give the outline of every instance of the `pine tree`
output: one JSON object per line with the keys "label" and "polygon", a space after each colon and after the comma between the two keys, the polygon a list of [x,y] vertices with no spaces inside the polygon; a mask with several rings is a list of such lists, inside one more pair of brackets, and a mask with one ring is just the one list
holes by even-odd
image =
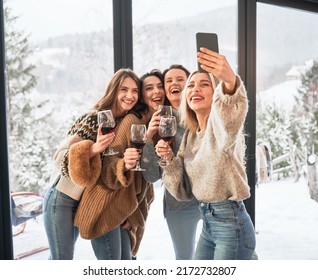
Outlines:
{"label": "pine tree", "polygon": [[278,157],[285,153],[288,148],[288,137],[289,133],[287,127],[286,115],[285,112],[278,108],[276,104],[274,104],[265,106],[264,112],[258,112],[257,119],[257,140],[267,142],[270,144],[272,152],[272,158]]}
{"label": "pine tree", "polygon": [[[313,61],[312,66],[301,76],[301,85],[298,90],[299,95],[296,99],[297,104],[293,111],[293,122],[292,131],[294,140],[306,156],[313,154],[315,154],[317,158],[318,150],[318,61]],[[318,202],[318,183],[317,179],[318,177],[317,162],[315,165],[307,164],[306,176],[310,197]]]}
{"label": "pine tree", "polygon": [[38,191],[48,177],[47,163],[48,159],[48,145],[44,142],[43,133],[39,131],[38,124],[41,120],[35,120],[35,111],[37,107],[42,106],[45,101],[35,102],[31,96],[32,91],[36,85],[36,78],[33,73],[35,66],[29,62],[32,53],[28,41],[28,37],[21,32],[15,29],[15,24],[18,17],[12,15],[12,10],[7,6],[5,0],[4,5],[5,39],[6,55],[6,66],[8,105],[9,147],[10,184],[12,191]]}
{"label": "pine tree", "polygon": [[297,106],[294,108],[293,113],[294,116],[293,121],[295,124],[293,130],[294,137],[304,150],[305,149],[308,153],[318,153],[318,61],[313,61],[312,66],[302,75],[301,80],[301,85],[298,90],[299,94],[296,98],[296,102]]}

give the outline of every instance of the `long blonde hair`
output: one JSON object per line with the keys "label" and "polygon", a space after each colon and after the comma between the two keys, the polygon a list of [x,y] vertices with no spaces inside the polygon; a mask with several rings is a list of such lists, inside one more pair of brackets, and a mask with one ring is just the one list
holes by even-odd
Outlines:
{"label": "long blonde hair", "polygon": [[[195,71],[190,74],[188,78],[185,86],[182,92],[181,102],[180,107],[180,123],[184,126],[188,128],[191,132],[195,132],[197,129],[199,125],[196,115],[196,114],[189,106],[186,99],[186,93],[189,83],[194,74],[200,73],[197,71]],[[210,79],[212,84],[213,90],[214,91],[219,82],[219,81],[212,73],[208,73],[208,75]]]}

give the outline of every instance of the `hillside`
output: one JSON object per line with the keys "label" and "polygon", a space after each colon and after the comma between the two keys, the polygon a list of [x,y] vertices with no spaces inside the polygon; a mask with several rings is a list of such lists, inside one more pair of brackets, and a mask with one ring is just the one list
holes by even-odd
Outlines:
{"label": "hillside", "polygon": [[[34,62],[37,67],[38,83],[37,90],[42,92],[63,94],[70,91],[79,91],[96,98],[96,94],[102,94],[106,84],[113,71],[113,51],[112,30],[107,31],[67,35],[51,38],[36,47]],[[153,68],[163,69],[173,63],[181,63],[191,70],[196,68],[195,33],[199,31],[204,32],[216,32],[219,36],[220,52],[227,56],[232,66],[236,67],[237,40],[235,30],[236,12],[235,7],[209,11],[194,17],[183,18],[176,21],[157,24],[135,25],[133,30],[134,38],[134,68],[137,73],[141,74]],[[257,35],[257,44],[258,88],[265,89],[277,83],[284,81],[285,74],[292,65],[300,64],[311,58],[318,58],[318,42],[313,26],[318,26],[318,16],[308,13],[297,13],[297,21],[291,10],[280,8],[278,14],[276,9],[262,5],[258,12]],[[200,31],[196,27],[200,25]]]}

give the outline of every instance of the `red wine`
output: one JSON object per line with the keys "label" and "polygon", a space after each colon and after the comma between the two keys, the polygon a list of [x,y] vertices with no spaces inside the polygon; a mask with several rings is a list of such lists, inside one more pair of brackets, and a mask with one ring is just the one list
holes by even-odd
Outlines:
{"label": "red wine", "polygon": [[104,135],[109,133],[113,131],[114,129],[114,127],[102,127],[101,131],[102,129],[102,132],[103,136]]}
{"label": "red wine", "polygon": [[132,141],[132,146],[137,149],[141,149],[140,150],[145,146],[146,142],[144,142]]}
{"label": "red wine", "polygon": [[161,139],[167,142],[168,142],[172,141],[173,137],[174,136],[169,136],[165,137],[161,137]]}

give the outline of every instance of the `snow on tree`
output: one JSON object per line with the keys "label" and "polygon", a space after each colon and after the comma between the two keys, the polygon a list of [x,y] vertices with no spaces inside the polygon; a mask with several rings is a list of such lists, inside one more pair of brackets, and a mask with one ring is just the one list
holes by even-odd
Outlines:
{"label": "snow on tree", "polygon": [[[274,159],[282,155],[287,153],[289,150],[289,140],[290,135],[289,126],[289,121],[288,114],[274,103],[273,104],[267,105],[262,109],[258,106],[257,117],[257,124],[256,135],[257,143],[262,142],[269,143],[270,147],[271,147],[272,159]],[[280,162],[275,168],[282,168],[289,165],[288,160]],[[285,171],[282,174],[284,178],[290,175],[289,171]]]}
{"label": "snow on tree", "polygon": [[[7,93],[8,97],[8,120],[9,134],[8,138],[9,154],[10,185],[12,191],[33,191],[37,192],[45,183],[49,176],[48,163],[51,157],[48,133],[50,130],[48,119],[49,115],[36,116],[37,110],[43,106],[47,101],[44,99],[36,101],[32,98],[32,91],[36,85],[36,78],[33,73],[35,66],[29,61],[32,54],[28,41],[28,35],[24,35],[24,33],[15,29],[15,24],[18,17],[12,15],[12,10],[7,6],[5,0],[4,11],[5,33],[6,61]],[[42,123],[47,124],[44,132]]]}
{"label": "snow on tree", "polygon": [[302,146],[306,148],[307,153],[314,153],[318,151],[318,61],[313,61],[312,66],[302,75],[301,80],[301,86],[298,88],[299,96],[296,97],[296,105],[293,111],[294,117],[293,121],[295,122],[294,130],[294,134],[298,137],[298,141]]}
{"label": "snow on tree", "polygon": [[[310,155],[316,156],[318,152],[318,61],[313,60],[312,65],[301,77],[301,85],[298,89],[299,95],[296,99],[297,106],[293,109],[293,126],[291,126],[294,140],[307,157]],[[307,164],[307,181],[311,198],[318,202],[318,198],[317,163],[312,164]]]}

